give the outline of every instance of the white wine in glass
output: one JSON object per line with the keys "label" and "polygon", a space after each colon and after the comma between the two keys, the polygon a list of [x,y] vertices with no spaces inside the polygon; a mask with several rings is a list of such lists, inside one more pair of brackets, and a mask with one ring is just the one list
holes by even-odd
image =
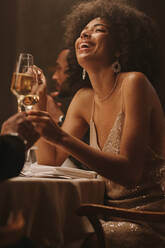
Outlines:
{"label": "white wine in glass", "polygon": [[[13,94],[17,97],[18,106],[18,110],[19,112],[31,110],[34,104],[35,104],[39,101],[39,97],[37,94],[37,90],[39,85],[38,83],[38,79],[36,69],[35,71],[33,61],[33,57],[31,54],[25,53],[21,53],[18,57],[16,64],[15,70],[12,77],[11,90]],[[23,170],[28,169],[32,162],[31,159],[31,152],[35,149],[37,149],[35,147],[31,147],[26,153],[26,161]]]}
{"label": "white wine in glass", "polygon": [[24,111],[32,109],[33,105],[37,103],[39,101],[39,97],[37,94],[38,82],[36,74],[34,70],[33,63],[33,57],[31,54],[25,53],[21,53],[19,56],[16,64],[16,68],[13,74],[11,86],[11,90],[16,97],[17,97],[18,107],[18,111]]}

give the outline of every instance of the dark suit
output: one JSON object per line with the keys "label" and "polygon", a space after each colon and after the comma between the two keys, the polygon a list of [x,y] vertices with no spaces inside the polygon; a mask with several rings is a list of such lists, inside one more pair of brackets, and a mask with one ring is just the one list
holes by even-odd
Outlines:
{"label": "dark suit", "polygon": [[25,147],[24,143],[19,137],[10,135],[1,135],[0,138],[0,181],[4,180],[8,178],[14,177],[18,175],[23,167],[25,160]]}

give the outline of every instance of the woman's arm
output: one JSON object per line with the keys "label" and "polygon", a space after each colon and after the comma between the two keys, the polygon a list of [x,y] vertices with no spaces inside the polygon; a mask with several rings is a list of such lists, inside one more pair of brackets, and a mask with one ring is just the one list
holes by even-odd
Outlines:
{"label": "woman's arm", "polygon": [[[57,166],[61,165],[68,156],[68,153],[63,150],[62,150],[58,147],[49,143],[45,139],[41,137],[37,142],[35,145],[37,146],[36,153],[37,160],[39,164],[44,164],[48,165]],[[34,109],[38,111],[48,111],[52,119],[55,123],[58,123],[59,116],[62,114],[58,106],[49,95],[47,95],[46,79],[41,69],[35,66],[35,71],[37,75],[37,76],[41,83],[38,89],[39,101],[39,103],[34,106]],[[82,106],[84,105],[79,97],[78,91],[75,97],[76,100],[72,101],[77,103],[76,104],[72,104],[70,105],[76,106],[76,108],[74,107],[68,108],[67,114],[65,118],[65,123],[63,123],[63,127],[67,132],[79,138],[82,138],[85,133],[87,129],[87,123],[82,120],[83,119],[78,117],[80,116],[72,113],[77,111],[75,111],[71,110],[73,109],[77,110],[77,106],[81,105]],[[84,91],[84,88],[79,91]],[[51,132],[50,135],[51,137]]]}
{"label": "woman's arm", "polygon": [[[75,96],[72,101],[68,109],[62,128],[64,130],[71,135],[72,135],[80,139],[83,137],[87,130],[88,126],[87,121],[82,118],[83,115],[87,108],[89,109],[89,101],[86,101],[82,95],[85,95],[85,99],[88,94],[86,90],[85,89],[81,89]],[[53,144],[48,142],[49,141],[43,138],[40,138],[36,145],[38,149],[37,149],[36,153],[37,157],[37,160],[39,164],[45,164],[55,166],[60,166],[68,156],[69,153],[65,150],[58,146],[55,146],[55,145],[54,141]],[[50,129],[46,131],[50,131],[49,132],[49,136],[50,138],[53,131],[50,127]],[[51,114],[49,112],[49,116],[51,116],[53,121],[56,123],[56,122]],[[40,125],[39,123],[38,126]]]}
{"label": "woman's arm", "polygon": [[[125,118],[121,141],[120,154],[116,155],[103,152],[90,147],[79,140],[78,128],[75,130],[68,126],[67,122],[68,120],[69,125],[77,125],[73,122],[77,123],[79,118],[83,120],[82,106],[77,105],[77,109],[74,105],[64,124],[63,130],[54,124],[47,114],[39,112],[37,113],[31,112],[29,116],[30,120],[36,123],[40,123],[37,130],[48,142],[57,146],[65,152],[69,153],[93,170],[104,176],[122,184],[136,184],[140,178],[143,169],[145,148],[147,144],[150,125],[150,115],[152,103],[149,102],[150,88],[148,81],[142,73],[133,73],[124,80],[122,90]],[[81,123],[80,121],[78,126],[80,129]],[[69,119],[73,117],[72,121]]]}

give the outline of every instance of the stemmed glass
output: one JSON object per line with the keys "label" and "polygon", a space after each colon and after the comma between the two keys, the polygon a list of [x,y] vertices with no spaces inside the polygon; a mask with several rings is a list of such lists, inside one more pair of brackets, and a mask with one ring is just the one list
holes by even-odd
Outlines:
{"label": "stemmed glass", "polygon": [[25,53],[21,53],[19,56],[17,61],[15,70],[13,74],[11,86],[11,90],[13,93],[17,98],[18,106],[18,112],[25,111],[32,109],[33,105],[37,103],[39,101],[39,97],[37,94],[38,84],[39,86],[33,63],[33,57],[31,54]]}
{"label": "stemmed glass", "polygon": [[[11,90],[13,94],[17,97],[18,109],[19,112],[31,110],[32,109],[34,104],[35,104],[39,101],[39,97],[37,93],[37,90],[39,86],[38,78],[36,70],[33,63],[33,57],[31,54],[27,53],[21,53],[18,57],[16,64],[15,70],[12,77]],[[37,148],[34,146],[27,151],[26,156],[26,166],[32,163],[31,156],[31,152]]]}

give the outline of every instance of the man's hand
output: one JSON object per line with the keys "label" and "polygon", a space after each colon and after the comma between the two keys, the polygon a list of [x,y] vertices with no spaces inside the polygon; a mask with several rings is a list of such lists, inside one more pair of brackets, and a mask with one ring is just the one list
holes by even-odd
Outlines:
{"label": "man's hand", "polygon": [[40,136],[38,132],[37,132],[32,124],[27,118],[27,114],[24,112],[20,112],[12,116],[7,120],[3,123],[2,127],[1,132],[2,135],[16,133],[24,140],[26,140],[27,144],[26,145],[26,149],[30,148],[38,139]]}

